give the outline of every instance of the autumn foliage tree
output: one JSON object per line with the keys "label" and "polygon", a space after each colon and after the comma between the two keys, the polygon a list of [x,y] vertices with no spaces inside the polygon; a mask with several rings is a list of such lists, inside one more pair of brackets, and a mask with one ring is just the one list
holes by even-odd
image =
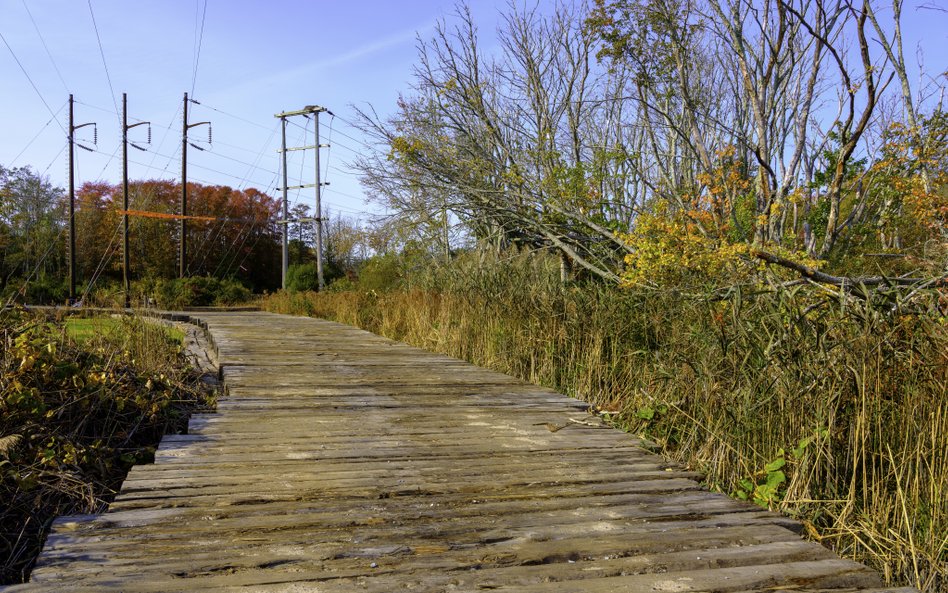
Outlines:
{"label": "autumn foliage tree", "polygon": [[[274,221],[279,207],[276,200],[254,189],[238,190],[229,187],[189,184],[189,215],[196,218],[187,221],[189,251],[188,274],[236,278],[256,289],[273,289],[279,287],[279,229]],[[179,240],[179,221],[176,217],[181,192],[180,184],[162,180],[130,182],[130,271],[133,278],[172,278],[177,275]],[[122,190],[120,185],[88,183],[77,192],[77,272],[81,282],[89,284],[101,278],[116,279],[121,277],[121,248]]]}
{"label": "autumn foliage tree", "polygon": [[[677,266],[726,271],[758,249],[778,253],[782,258],[844,268],[859,254],[918,249],[944,241],[944,116],[932,88],[912,93],[902,49],[899,0],[882,16],[869,3],[840,0],[670,0],[598,0],[590,5],[562,3],[548,9],[512,6],[500,17],[497,51],[485,51],[469,7],[461,6],[455,19],[440,22],[431,38],[420,40],[412,92],[399,98],[395,115],[383,119],[369,109],[362,113],[363,128],[381,150],[358,161],[365,185],[434,251],[440,223],[457,219],[470,239],[495,247],[524,246],[558,252],[573,269],[614,282],[630,283],[696,275],[674,272]],[[876,259],[875,267],[896,259]]]}

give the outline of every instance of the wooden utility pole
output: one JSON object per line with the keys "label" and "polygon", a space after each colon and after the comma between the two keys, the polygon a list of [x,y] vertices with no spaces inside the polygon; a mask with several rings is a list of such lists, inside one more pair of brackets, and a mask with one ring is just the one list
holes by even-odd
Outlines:
{"label": "wooden utility pole", "polygon": [[69,189],[69,300],[71,305],[76,299],[76,245],[75,222],[75,193],[74,164],[74,97],[70,93],[69,98],[69,133],[68,137]]}
{"label": "wooden utility pole", "polygon": [[281,151],[282,161],[282,175],[283,179],[282,188],[282,247],[281,280],[281,286],[285,291],[289,260],[288,245],[288,223],[289,219],[288,206],[288,182],[287,165],[286,124],[287,126],[286,116],[280,116],[282,133],[282,147]]}
{"label": "wooden utility pole", "polygon": [[[86,126],[93,126],[95,130],[93,144],[97,144],[97,130],[95,122],[76,125],[74,119],[74,96],[69,94],[69,119],[68,148],[68,161],[69,171],[68,175],[69,189],[69,283],[69,304],[75,303],[77,294],[76,287],[76,243],[75,220],[75,131]],[[79,145],[82,149],[86,147]]]}
{"label": "wooden utility pole", "polygon": [[325,288],[323,269],[323,219],[321,205],[320,159],[319,124],[319,113],[325,108],[318,108],[314,111],[315,153],[315,213],[317,264],[317,280],[318,290],[321,291]]}
{"label": "wooden utility pole", "polygon": [[[148,142],[151,142],[151,133],[150,122],[140,122],[130,125],[128,124],[127,109],[127,94],[123,92],[122,116],[123,134],[122,138],[123,180],[123,277],[124,307],[129,308],[131,304],[130,299],[130,281],[129,268],[130,264],[129,247],[129,213],[128,168],[128,131],[136,126],[149,125],[148,132]],[[140,150],[146,150],[136,145],[131,145]]]}
{"label": "wooden utility pole", "polygon": [[[283,288],[286,289],[286,277],[288,265],[288,242],[289,218],[287,193],[289,189],[300,189],[314,187],[316,200],[315,215],[312,219],[301,219],[297,222],[315,222],[316,231],[317,271],[318,287],[321,291],[324,287],[322,231],[321,187],[329,184],[320,182],[320,148],[328,147],[328,144],[319,144],[319,113],[326,112],[333,115],[327,108],[319,106],[307,106],[300,110],[274,114],[282,120],[283,140],[282,146],[283,186],[283,219],[279,222],[283,227],[283,261],[282,266]],[[315,183],[292,186],[288,186],[286,156],[288,151],[298,151],[315,149]],[[301,116],[308,117],[311,113],[314,117],[315,123],[315,141],[314,145],[286,148],[286,121],[288,117]]]}
{"label": "wooden utility pole", "polygon": [[187,277],[187,158],[187,151],[189,144],[196,149],[204,151],[204,149],[189,142],[188,137],[188,132],[191,128],[203,125],[209,125],[209,141],[210,139],[210,122],[206,121],[189,124],[188,111],[189,100],[187,91],[185,92],[183,102],[182,152],[182,183],[181,208],[181,216],[179,228],[180,236],[179,265],[179,278]]}

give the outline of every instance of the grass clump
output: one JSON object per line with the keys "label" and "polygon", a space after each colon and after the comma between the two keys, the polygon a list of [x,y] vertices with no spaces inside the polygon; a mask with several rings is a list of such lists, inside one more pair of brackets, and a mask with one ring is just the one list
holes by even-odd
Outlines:
{"label": "grass clump", "polygon": [[[132,307],[157,307],[169,310],[181,310],[189,307],[206,306],[229,306],[247,303],[253,299],[253,292],[237,280],[207,276],[193,276],[193,277],[170,279],[148,278],[132,282],[130,290],[130,299]],[[107,284],[92,291],[83,298],[84,303],[90,306],[112,308],[120,308],[124,306],[124,292],[120,284]]]}
{"label": "grass clump", "polygon": [[532,254],[495,259],[472,253],[443,266],[416,271],[406,288],[384,293],[361,291],[271,295],[262,303],[268,310],[329,318],[545,385],[594,403],[618,425],[657,441],[668,455],[706,474],[709,487],[800,518],[813,538],[833,547],[840,555],[873,565],[893,584],[910,584],[926,592],[945,591],[948,566],[948,329],[943,291],[916,292],[909,300],[890,294],[852,296],[801,284],[790,287],[763,274],[758,282],[721,293],[688,294],[678,291],[560,284],[557,260]]}
{"label": "grass clump", "polygon": [[53,518],[62,515],[102,512],[133,464],[150,461],[162,434],[184,430],[190,412],[210,405],[210,394],[201,388],[197,375],[187,366],[181,351],[181,336],[169,333],[165,327],[134,318],[114,318],[53,321],[20,312],[6,311],[0,319],[0,497],[5,502],[0,511],[0,585],[21,582],[27,578]]}

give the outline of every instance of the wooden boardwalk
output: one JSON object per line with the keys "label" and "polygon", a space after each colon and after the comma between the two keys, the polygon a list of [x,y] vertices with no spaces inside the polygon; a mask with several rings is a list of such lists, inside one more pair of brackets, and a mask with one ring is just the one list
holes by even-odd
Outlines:
{"label": "wooden boardwalk", "polygon": [[485,591],[618,592],[871,590],[882,586],[878,575],[861,565],[844,560],[793,533],[799,526],[786,518],[699,488],[696,474],[676,468],[643,448],[635,437],[601,426],[579,401],[454,359],[430,353],[332,322],[262,313],[201,313],[216,343],[228,393],[218,404],[218,413],[193,417],[188,435],[165,437],[154,464],[134,468],[107,514],[92,518],[65,518],[56,523],[30,583],[11,590],[37,591],[432,592]]}

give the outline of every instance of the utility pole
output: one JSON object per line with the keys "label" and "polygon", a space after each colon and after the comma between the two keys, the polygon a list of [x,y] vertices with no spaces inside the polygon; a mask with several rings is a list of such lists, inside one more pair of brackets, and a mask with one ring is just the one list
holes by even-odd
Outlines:
{"label": "utility pole", "polygon": [[[318,287],[321,291],[324,287],[322,231],[321,187],[329,183],[320,183],[320,169],[319,160],[320,148],[327,148],[329,144],[319,144],[319,127],[318,116],[320,112],[333,113],[324,107],[311,105],[299,110],[274,114],[282,120],[283,139],[281,152],[283,169],[283,219],[277,222],[283,226],[283,259],[282,266],[283,288],[286,289],[286,277],[288,265],[288,242],[289,218],[287,193],[289,189],[315,188],[316,200],[315,216],[311,218],[301,218],[296,222],[316,222],[316,242]],[[287,177],[286,154],[290,151],[308,150],[315,149],[316,179],[315,184],[304,184],[289,187]],[[309,117],[310,113],[314,115],[315,125],[315,145],[286,148],[286,121],[288,117],[299,116]]]}
{"label": "utility pole", "polygon": [[[95,131],[93,144],[97,144],[97,130],[95,122],[76,125],[74,118],[74,96],[69,94],[69,132],[68,136],[69,186],[69,298],[70,305],[76,301],[76,244],[75,221],[75,155],[74,151],[75,143],[75,131],[86,126],[93,126]],[[83,146],[78,146],[91,150]]]}
{"label": "utility pole", "polygon": [[288,246],[288,186],[287,163],[286,128],[287,121],[285,116],[281,116],[282,142],[281,157],[282,155],[282,174],[283,178],[282,189],[282,243],[281,286],[285,291],[289,259]]}
{"label": "utility pole", "polygon": [[183,102],[182,152],[182,184],[181,207],[181,216],[179,228],[180,236],[179,265],[179,277],[184,278],[187,274],[187,172],[187,153],[188,145],[203,151],[204,149],[189,142],[188,137],[189,129],[202,125],[209,125],[209,142],[210,140],[210,122],[206,121],[189,124],[188,119],[188,108],[189,102],[188,93],[185,91]]}
{"label": "utility pole", "polygon": [[[123,135],[122,139],[123,147],[123,272],[124,305],[127,309],[131,305],[130,301],[129,250],[129,213],[128,168],[128,131],[136,126],[149,125],[148,132],[148,144],[151,140],[151,133],[150,122],[139,122],[128,126],[127,109],[127,94],[123,92],[123,105],[122,115]],[[131,145],[140,150],[146,150],[136,145]]]}
{"label": "utility pole", "polygon": [[317,265],[317,274],[318,290],[322,291],[325,287],[323,269],[323,219],[321,205],[320,159],[319,124],[319,113],[326,109],[317,107],[314,112],[315,150],[315,213],[316,235]]}

